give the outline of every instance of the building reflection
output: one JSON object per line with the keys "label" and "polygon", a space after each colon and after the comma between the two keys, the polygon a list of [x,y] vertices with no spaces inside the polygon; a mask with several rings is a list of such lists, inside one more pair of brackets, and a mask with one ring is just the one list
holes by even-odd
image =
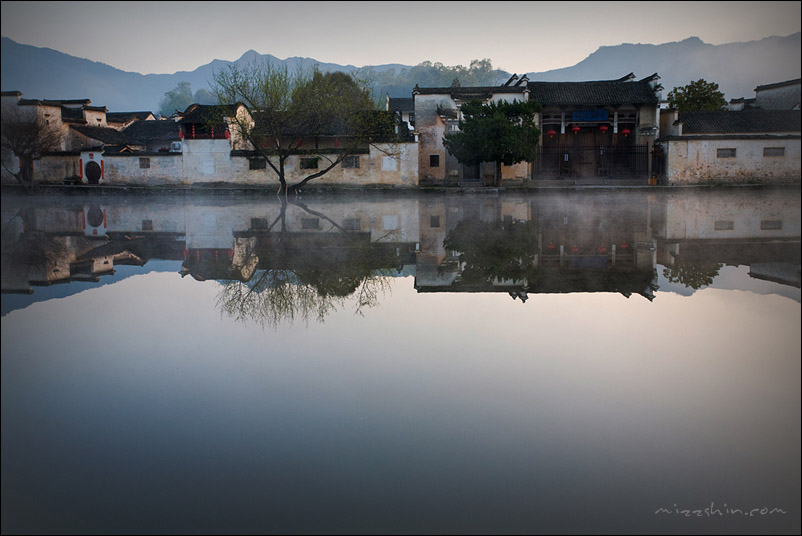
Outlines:
{"label": "building reflection", "polygon": [[35,293],[34,287],[76,282],[74,293],[82,289],[80,282],[99,282],[123,265],[144,266],[153,259],[180,262],[180,274],[200,281],[217,280],[245,295],[264,294],[269,288],[307,287],[324,299],[344,298],[365,291],[365,282],[388,277],[413,276],[417,292],[503,292],[522,302],[539,293],[610,292],[654,300],[660,277],[693,289],[709,285],[723,265],[749,265],[751,277],[800,288],[800,194],[798,189],[713,191],[595,191],[530,195],[365,197],[359,200],[315,198],[283,204],[272,198],[252,197],[131,196],[33,197],[4,199],[2,214],[2,293]]}

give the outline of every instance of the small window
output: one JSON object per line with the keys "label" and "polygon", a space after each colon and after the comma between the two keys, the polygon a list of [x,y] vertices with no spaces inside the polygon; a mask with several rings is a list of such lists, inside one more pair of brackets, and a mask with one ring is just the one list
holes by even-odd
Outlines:
{"label": "small window", "polygon": [[430,228],[439,228],[440,226],[440,216],[438,215],[433,215],[431,216],[430,217]]}
{"label": "small window", "polygon": [[268,230],[268,223],[266,218],[251,218],[251,230]]}
{"label": "small window", "polygon": [[257,170],[266,169],[266,159],[262,157],[255,158],[249,158],[249,170]]}
{"label": "small window", "polygon": [[763,157],[781,157],[785,156],[785,147],[764,147],[763,152]]}
{"label": "small window", "polygon": [[716,230],[734,230],[734,222],[730,220],[719,220],[715,221],[714,228]]}
{"label": "small window", "polygon": [[347,169],[354,169],[360,167],[360,159],[358,155],[348,156],[344,157],[341,163],[342,168]]}
{"label": "small window", "polygon": [[361,223],[360,218],[346,218],[343,222],[343,229],[350,231],[356,231],[361,229]]}
{"label": "small window", "polygon": [[717,151],[717,158],[736,158],[736,148],[718,148]]}
{"label": "small window", "polygon": [[409,113],[409,115],[408,122],[412,125],[414,126],[415,120],[415,114],[413,113]]}
{"label": "small window", "polygon": [[148,158],[139,158],[139,165],[140,169],[145,169],[150,168],[150,159]]}
{"label": "small window", "polygon": [[302,229],[308,230],[311,229],[319,229],[320,227],[318,218],[302,218]]}
{"label": "small window", "polygon": [[782,230],[782,220],[762,220],[760,226],[761,230]]}
{"label": "small window", "polygon": [[318,158],[301,158],[300,163],[300,169],[318,169]]}
{"label": "small window", "polygon": [[430,155],[429,160],[429,166],[432,167],[439,167],[440,165],[440,155]]}
{"label": "small window", "polygon": [[153,224],[152,220],[147,219],[149,220],[142,220],[142,230],[145,231],[152,231],[153,229]]}

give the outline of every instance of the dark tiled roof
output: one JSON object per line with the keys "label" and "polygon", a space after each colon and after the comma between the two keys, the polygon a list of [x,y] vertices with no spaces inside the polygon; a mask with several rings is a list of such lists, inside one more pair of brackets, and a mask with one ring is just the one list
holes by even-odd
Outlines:
{"label": "dark tiled roof", "polygon": [[109,112],[106,114],[107,122],[127,122],[137,120],[146,120],[153,113],[148,111],[134,111],[132,112]]}
{"label": "dark tiled roof", "polygon": [[787,86],[799,85],[802,83],[802,79],[799,78],[795,79],[782,82],[765,85],[757,86],[754,91],[760,91],[765,90],[774,89]]}
{"label": "dark tiled roof", "polygon": [[0,91],[0,96],[21,96],[23,92],[17,91],[2,91],[1,93]]}
{"label": "dark tiled roof", "polygon": [[179,140],[180,124],[174,121],[162,120],[140,120],[134,122],[121,131],[132,140],[136,140],[144,143],[177,141]]}
{"label": "dark tiled roof", "polygon": [[714,111],[680,112],[678,118],[679,122],[683,123],[683,134],[752,133],[779,132],[800,132],[802,128],[802,116],[800,110],[774,110],[747,109],[739,111]]}
{"label": "dark tiled roof", "polygon": [[629,82],[616,80],[615,81],[563,82],[529,82],[530,100],[535,100],[543,106],[613,106],[629,104],[640,105],[658,105],[658,98],[650,84],[647,80]]}
{"label": "dark tiled roof", "polygon": [[187,108],[179,122],[182,123],[192,123],[197,124],[206,123],[210,121],[220,121],[227,116],[233,116],[237,109],[238,105],[207,105],[193,104]]}
{"label": "dark tiled roof", "polygon": [[413,94],[437,94],[450,95],[454,98],[465,100],[474,98],[483,99],[489,98],[492,94],[507,93],[522,93],[527,89],[523,87],[491,86],[461,87],[449,87],[419,88],[417,85],[413,90]]}
{"label": "dark tiled roof", "polygon": [[75,105],[79,104],[83,105],[87,105],[91,104],[91,99],[58,100],[51,100],[43,99],[45,100],[35,99],[20,99],[19,105],[38,105],[57,106],[61,106],[65,104],[70,104]]}
{"label": "dark tiled roof", "polygon": [[105,144],[118,145],[136,144],[136,141],[130,139],[128,135],[113,128],[108,127],[86,126],[72,126],[71,128],[84,135],[92,139],[97,140]]}
{"label": "dark tiled roof", "polygon": [[410,98],[389,98],[389,111],[394,112],[414,112],[414,99]]}

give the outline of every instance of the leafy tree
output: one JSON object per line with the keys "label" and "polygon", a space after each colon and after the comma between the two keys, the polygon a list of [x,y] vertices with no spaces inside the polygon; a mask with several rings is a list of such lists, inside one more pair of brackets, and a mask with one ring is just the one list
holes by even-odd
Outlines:
{"label": "leafy tree", "polygon": [[689,288],[698,289],[704,286],[709,286],[718,274],[722,264],[716,263],[683,263],[673,266],[664,267],[663,274],[670,283],[679,283]]}
{"label": "leafy tree", "polygon": [[193,103],[194,100],[190,82],[182,81],[172,90],[167,92],[160,102],[159,113],[163,116],[170,116],[175,110],[183,111]]}
{"label": "leafy tree", "polygon": [[218,104],[217,98],[212,92],[205,88],[201,88],[194,93],[193,99],[193,103],[204,105],[214,105]]}
{"label": "leafy tree", "polygon": [[536,225],[533,221],[521,222],[487,222],[476,220],[462,220],[448,234],[443,243],[444,249],[459,252],[459,261],[465,265],[461,275],[463,282],[473,284],[491,284],[495,280],[530,281],[537,277],[533,265],[536,255],[539,251]]}
{"label": "leafy tree", "polygon": [[[4,109],[2,115],[2,135],[3,167],[21,183],[32,191],[34,183],[33,169],[34,161],[41,158],[44,153],[59,149],[62,141],[62,134],[58,128],[48,123],[44,118],[33,113],[24,113],[18,110]],[[7,165],[6,155],[10,153],[19,159],[20,169],[13,172]]]}
{"label": "leafy tree", "polygon": [[715,83],[708,83],[703,78],[681,87],[676,87],[668,94],[667,99],[670,106],[680,111],[711,111],[725,109],[727,104],[723,93],[718,90],[719,85]]}
{"label": "leafy tree", "polygon": [[[286,67],[278,68],[266,62],[243,67],[231,65],[213,75],[213,91],[221,104],[241,103],[247,108],[250,117],[232,117],[240,136],[252,146],[253,150],[266,159],[268,174],[273,171],[280,184],[279,193],[296,192],[307,183],[328,173],[346,157],[366,148],[374,141],[390,141],[395,139],[393,118],[389,112],[379,111],[364,81],[342,72],[322,73],[316,69],[310,72],[299,71],[293,74]],[[325,162],[322,169],[310,170],[310,174],[292,186],[287,183],[286,163],[289,157],[298,153],[316,157]],[[340,147],[318,150],[313,140],[320,135],[338,136]]]}
{"label": "leafy tree", "polygon": [[524,161],[532,162],[535,158],[540,131],[534,124],[534,115],[542,109],[536,101],[514,102],[501,101],[484,104],[478,100],[473,100],[462,105],[460,110],[464,118],[459,123],[460,131],[446,134],[443,142],[448,152],[463,164],[474,165],[484,162],[496,162],[495,186],[499,185],[501,174],[501,164],[510,165]]}

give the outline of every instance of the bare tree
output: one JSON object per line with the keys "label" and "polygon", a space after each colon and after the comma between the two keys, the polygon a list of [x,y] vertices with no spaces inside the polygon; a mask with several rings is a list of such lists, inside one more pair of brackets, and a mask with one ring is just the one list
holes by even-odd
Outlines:
{"label": "bare tree", "polygon": [[[250,114],[231,117],[237,130],[235,135],[250,143],[254,151],[266,160],[266,168],[274,173],[279,183],[279,193],[295,192],[307,183],[326,174],[348,157],[368,148],[371,143],[382,141],[387,142],[395,139],[393,118],[389,112],[379,110],[365,82],[342,72],[322,73],[318,71],[290,73],[286,67],[278,68],[269,63],[254,64],[245,67],[234,65],[214,74],[213,91],[221,104],[243,104]],[[323,160],[323,166],[311,169],[305,177],[295,184],[289,184],[285,165],[289,157],[301,154]],[[316,141],[320,136],[337,138],[337,147],[318,147]]]}
{"label": "bare tree", "polygon": [[19,110],[2,109],[2,149],[4,153],[11,153],[19,159],[19,171],[14,171],[8,167],[6,158],[3,158],[2,166],[22,184],[32,191],[34,183],[33,166],[34,161],[41,158],[46,152],[60,149],[62,138],[61,133],[58,128],[47,123],[44,118],[38,116],[33,113],[24,113]]}

